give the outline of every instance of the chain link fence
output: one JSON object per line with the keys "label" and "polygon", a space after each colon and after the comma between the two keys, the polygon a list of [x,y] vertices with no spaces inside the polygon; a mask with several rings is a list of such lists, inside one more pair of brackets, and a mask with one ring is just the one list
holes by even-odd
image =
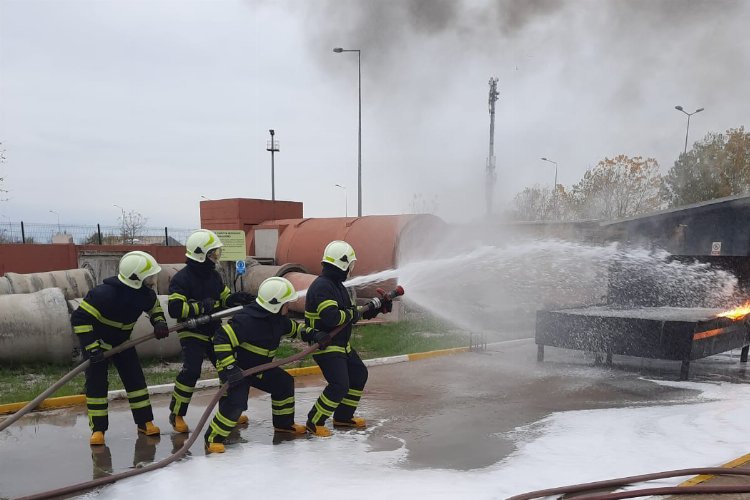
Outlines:
{"label": "chain link fence", "polygon": [[0,243],[27,243],[46,244],[56,242],[65,242],[71,240],[76,244],[98,244],[111,245],[126,244],[149,245],[183,246],[187,238],[195,229],[156,227],[124,228],[120,226],[86,225],[66,225],[17,222],[2,220],[0,224]]}

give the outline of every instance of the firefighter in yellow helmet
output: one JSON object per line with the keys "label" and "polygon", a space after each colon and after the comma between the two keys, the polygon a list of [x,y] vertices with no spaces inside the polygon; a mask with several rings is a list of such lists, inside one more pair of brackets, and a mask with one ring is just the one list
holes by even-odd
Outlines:
{"label": "firefighter in yellow helmet", "polygon": [[[214,232],[206,229],[201,229],[192,233],[188,238],[186,244],[186,266],[175,274],[170,283],[169,289],[168,310],[170,316],[181,322],[191,318],[211,314],[225,308],[250,302],[254,297],[243,292],[231,294],[215,267],[221,256],[222,242]],[[175,385],[171,400],[169,420],[175,431],[182,433],[188,432],[189,428],[183,417],[186,415],[196,383],[200,376],[202,363],[206,357],[216,366],[216,360],[212,346],[213,332],[222,324],[219,319],[190,330],[184,330],[179,333],[183,365],[175,380]],[[246,423],[248,418],[244,417],[240,423]]]}
{"label": "firefighter in yellow helmet", "polygon": [[165,338],[169,332],[165,317],[155,292],[150,288],[156,275],[161,269],[155,259],[146,252],[134,251],[124,255],[119,262],[118,275],[108,278],[89,292],[71,316],[71,324],[79,340],[85,356],[90,362],[85,372],[86,399],[91,432],[90,445],[104,445],[104,432],[108,429],[108,363],[112,361],[122,380],[138,431],[147,435],[158,435],[160,430],[153,422],[153,414],[145,379],[136,350],[132,347],[105,359],[104,353],[128,340],[138,318],[145,312],[150,316],[156,338]]}
{"label": "firefighter in yellow helmet", "polygon": [[224,440],[236,425],[238,418],[247,407],[248,393],[251,386],[271,394],[272,421],[275,432],[297,435],[306,434],[305,426],[295,422],[294,378],[279,366],[245,378],[241,371],[271,362],[275,355],[282,337],[300,338],[314,342],[316,337],[324,334],[287,318],[288,304],[297,299],[298,295],[293,286],[286,278],[272,276],[261,283],[256,300],[234,316],[228,323],[216,331],[213,341],[219,375],[222,382],[229,382],[230,386],[226,394],[220,401],[218,410],[204,435],[207,452],[224,453]]}
{"label": "firefighter in yellow helmet", "polygon": [[[308,414],[307,430],[314,435],[324,437],[330,436],[332,432],[323,425],[329,417],[333,417],[333,427],[349,427],[362,428],[367,425],[364,418],[354,416],[368,377],[367,368],[349,342],[353,325],[360,317],[360,313],[343,284],[352,271],[356,261],[354,249],[347,242],[338,240],[327,244],[322,259],[322,274],[313,281],[306,294],[305,313],[306,324],[310,327],[327,333],[343,325],[342,329],[328,344],[324,341],[320,349],[313,354],[313,358],[320,368],[328,384]],[[391,304],[382,304],[376,297],[361,317],[371,319],[381,312],[387,312]]]}

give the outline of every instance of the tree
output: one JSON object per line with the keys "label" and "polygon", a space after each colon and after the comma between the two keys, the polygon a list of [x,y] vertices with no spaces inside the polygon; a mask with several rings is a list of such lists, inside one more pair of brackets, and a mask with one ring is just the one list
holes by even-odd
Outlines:
{"label": "tree", "polygon": [[134,210],[132,210],[127,213],[123,212],[121,217],[119,218],[122,243],[125,244],[135,244],[140,237],[141,233],[147,222],[147,218],[143,217],[140,213]]}
{"label": "tree", "polygon": [[681,154],[665,178],[665,197],[671,206],[678,206],[745,193],[750,190],[750,133],[745,132],[744,127],[727,130],[726,134],[708,133],[701,142],[696,142],[691,150],[686,154]]}
{"label": "tree", "polygon": [[[7,201],[5,195],[8,191],[3,188],[4,177],[0,177],[0,201]],[[0,142],[0,169],[4,164],[6,160],[5,150],[2,146],[2,142]]]}
{"label": "tree", "polygon": [[654,158],[631,157],[619,155],[614,158],[604,158],[592,169],[587,170],[582,180],[572,188],[572,198],[578,218],[589,219],[613,219],[627,217],[660,208],[662,204],[662,178],[659,172],[658,162]]}

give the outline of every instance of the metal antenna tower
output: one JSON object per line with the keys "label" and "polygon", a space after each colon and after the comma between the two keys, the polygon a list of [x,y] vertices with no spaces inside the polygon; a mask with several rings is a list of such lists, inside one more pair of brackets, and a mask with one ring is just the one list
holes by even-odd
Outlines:
{"label": "metal antenna tower", "polygon": [[499,98],[499,93],[497,89],[498,77],[491,77],[489,80],[489,98],[488,103],[490,118],[489,145],[489,153],[486,166],[486,210],[488,216],[492,214],[494,188],[496,181],[496,159],[494,153],[494,134],[495,112],[495,103]]}

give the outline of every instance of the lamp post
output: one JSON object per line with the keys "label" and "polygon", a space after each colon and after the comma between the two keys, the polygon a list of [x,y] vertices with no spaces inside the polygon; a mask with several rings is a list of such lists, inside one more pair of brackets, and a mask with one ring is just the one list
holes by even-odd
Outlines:
{"label": "lamp post", "polygon": [[690,119],[691,116],[700,112],[704,110],[704,108],[700,108],[691,113],[686,112],[681,105],[676,105],[675,109],[687,115],[687,124],[685,141],[684,154],[686,154],[687,147],[688,143],[688,139]]}
{"label": "lamp post", "polygon": [[541,160],[547,162],[554,164],[555,168],[555,172],[553,188],[553,203],[555,212],[557,212],[557,186],[558,166],[558,162],[550,160],[542,156]]}
{"label": "lamp post", "polygon": [[125,222],[125,209],[119,205],[115,204],[113,204],[113,206],[120,209],[121,211],[121,224],[124,224]]}
{"label": "lamp post", "polygon": [[345,49],[338,47],[333,49],[333,52],[337,53],[348,52],[356,52],[358,57],[358,216],[362,217],[362,181],[361,148],[361,114],[362,109],[361,86],[361,49]]}
{"label": "lamp post", "polygon": [[279,145],[278,141],[275,141],[274,138],[275,133],[274,129],[269,129],[269,131],[271,138],[267,143],[267,151],[270,151],[271,155],[271,173],[272,201],[275,201],[275,178],[274,157],[274,153],[279,151]]}
{"label": "lamp post", "polygon": [[60,218],[59,213],[53,210],[49,210],[49,212],[54,214],[58,217],[57,218],[58,234],[61,234]]}
{"label": "lamp post", "polygon": [[335,186],[344,190],[345,198],[345,216],[348,217],[348,196],[346,186],[339,184],[335,184]]}

